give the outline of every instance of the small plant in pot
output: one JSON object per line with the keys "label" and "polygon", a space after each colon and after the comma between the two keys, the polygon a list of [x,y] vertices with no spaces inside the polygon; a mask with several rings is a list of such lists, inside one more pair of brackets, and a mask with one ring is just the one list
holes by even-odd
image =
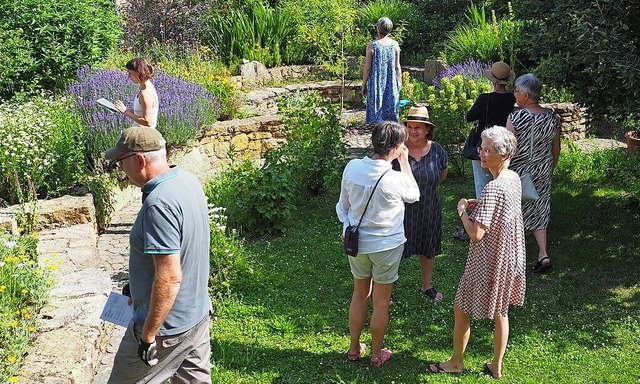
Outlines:
{"label": "small plant in pot", "polygon": [[625,134],[626,141],[628,150],[636,150],[640,149],[640,112],[635,114],[629,114],[624,120],[621,125]]}

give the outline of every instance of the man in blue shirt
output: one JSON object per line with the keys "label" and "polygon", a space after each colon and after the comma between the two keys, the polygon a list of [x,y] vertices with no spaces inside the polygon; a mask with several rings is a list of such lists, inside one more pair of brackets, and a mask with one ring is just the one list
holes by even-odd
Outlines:
{"label": "man in blue shirt", "polygon": [[109,383],[164,382],[169,379],[173,382],[186,382],[210,383],[210,349],[209,320],[212,307],[208,292],[209,264],[209,224],[207,200],[197,179],[192,175],[168,164],[166,158],[165,141],[157,130],[146,127],[134,127],[124,130],[114,148],[104,154],[105,159],[114,161],[142,191],[142,206],[130,232],[129,285],[134,314],[117,352]]}

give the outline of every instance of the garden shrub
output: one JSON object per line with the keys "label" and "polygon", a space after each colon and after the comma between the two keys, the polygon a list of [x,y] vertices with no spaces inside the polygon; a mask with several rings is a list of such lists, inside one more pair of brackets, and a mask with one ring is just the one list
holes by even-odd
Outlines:
{"label": "garden shrub", "polygon": [[288,128],[287,144],[278,150],[286,160],[293,175],[294,181],[300,196],[317,196],[331,190],[336,191],[335,187],[340,184],[343,169],[347,162],[349,157],[347,146],[343,140],[344,132],[339,120],[339,107],[335,105],[328,105],[322,101],[319,93],[311,92],[305,95],[297,94],[285,100],[282,104],[282,110],[285,114],[284,122]]}
{"label": "garden shrub", "polygon": [[0,105],[0,176],[0,198],[7,203],[20,203],[28,201],[36,194],[42,198],[53,197],[63,193],[80,181],[84,172],[82,147],[84,142],[83,129],[80,121],[74,113],[72,101],[68,98],[54,98],[36,97],[32,101],[20,103],[10,102]]}
{"label": "garden shrub", "polygon": [[593,118],[620,117],[638,110],[637,102],[640,98],[640,20],[637,16],[638,4],[637,0],[606,0],[595,2],[586,2],[571,0],[559,2],[551,1],[524,0],[514,3],[514,9],[519,18],[525,21],[522,42],[527,45],[522,49],[528,54],[521,59],[531,67],[538,66],[534,71],[544,82],[558,86],[565,86],[575,95],[576,101],[585,105]]}
{"label": "garden shrub", "polygon": [[466,22],[457,26],[452,32],[448,33],[443,54],[445,61],[452,63],[459,63],[469,59],[474,59],[487,62],[504,61],[510,63],[515,63],[514,48],[519,38],[521,22],[516,22],[509,2],[509,14],[498,21],[495,12],[491,11],[491,20],[488,21],[484,6],[479,8],[475,6],[472,2],[466,15]]}
{"label": "garden shrub", "polygon": [[96,222],[99,232],[108,228],[111,222],[115,210],[114,206],[115,202],[115,189],[117,186],[117,179],[110,173],[96,172],[93,174],[85,176],[84,182],[92,195],[95,208]]}
{"label": "garden shrub", "polygon": [[[47,273],[38,265],[37,254],[37,238],[33,234],[22,236],[16,236],[0,233],[0,347],[0,382],[10,382],[16,373],[21,362],[26,354],[26,350],[36,331],[38,312],[45,303],[48,293]],[[48,269],[52,270],[57,267],[54,261],[45,260]]]}
{"label": "garden shrub", "polygon": [[124,2],[122,5],[126,20],[124,28],[123,44],[124,48],[131,49],[135,51],[143,51],[151,46],[162,44],[188,48],[198,45],[202,22],[201,16],[207,13],[211,6],[211,2],[204,0],[157,0],[155,1],[134,1]]}
{"label": "garden shrub", "polygon": [[120,22],[113,2],[108,0],[60,0],[54,1],[32,0],[0,0],[0,27],[4,41],[0,45],[0,60],[3,73],[11,77],[1,79],[0,97],[8,99],[18,92],[28,92],[43,88],[49,90],[62,89],[74,75],[77,67],[99,61],[116,45],[121,33]]}
{"label": "garden shrub", "polygon": [[442,145],[448,151],[450,160],[459,174],[464,174],[464,159],[460,156],[461,144],[469,134],[472,124],[466,122],[466,114],[477,98],[480,93],[489,92],[493,89],[488,80],[465,78],[461,73],[450,78],[446,76],[440,80],[441,89],[431,86],[427,89],[430,117],[436,126],[436,133],[435,140]]}
{"label": "garden shrub", "polygon": [[[68,91],[74,99],[78,111],[87,127],[87,157],[94,167],[101,164],[101,153],[113,146],[122,130],[133,125],[132,121],[118,113],[113,113],[98,106],[95,102],[98,98],[104,97],[111,100],[123,100],[126,104],[130,104],[133,96],[138,92],[138,87],[130,81],[122,71],[105,69],[93,70],[86,66],[77,70],[77,81],[71,84]],[[213,123],[220,107],[218,101],[200,85],[170,76],[158,70],[153,79],[159,98],[158,128],[170,146],[182,145],[198,136],[203,125]]]}
{"label": "garden shrub", "polygon": [[294,186],[291,177],[291,171],[275,151],[266,152],[264,165],[257,167],[250,159],[240,163],[232,162],[231,166],[219,175],[208,182],[205,191],[210,201],[214,206],[225,208],[228,219],[229,230],[236,229],[243,235],[250,235],[279,234],[283,233],[289,223],[291,215]]}
{"label": "garden shrub", "polygon": [[295,30],[290,13],[284,8],[271,6],[263,0],[251,0],[246,2],[240,7],[221,6],[211,10],[206,17],[206,29],[203,33],[202,40],[204,44],[214,48],[215,52],[229,64],[237,63],[240,59],[254,60],[258,61],[269,67],[278,66],[285,62],[287,48]]}

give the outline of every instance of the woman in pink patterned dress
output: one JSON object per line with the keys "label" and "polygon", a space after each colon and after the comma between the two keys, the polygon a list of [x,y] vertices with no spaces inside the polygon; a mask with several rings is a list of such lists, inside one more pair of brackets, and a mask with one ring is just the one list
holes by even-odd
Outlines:
{"label": "woman in pink patterned dress", "polygon": [[448,361],[430,365],[427,370],[432,373],[458,373],[464,371],[464,354],[470,334],[470,319],[492,318],[495,322],[494,339],[494,356],[492,361],[485,363],[484,371],[496,379],[502,377],[502,362],[506,347],[509,333],[508,310],[509,305],[523,305],[525,292],[525,269],[526,255],[523,222],[521,208],[521,183],[518,174],[508,169],[509,163],[516,149],[516,140],[514,135],[504,127],[495,126],[483,131],[481,148],[479,149],[481,166],[489,169],[494,179],[485,186],[479,199],[460,199],[457,205],[458,213],[471,240],[465,269],[457,290],[454,305],[453,355]]}

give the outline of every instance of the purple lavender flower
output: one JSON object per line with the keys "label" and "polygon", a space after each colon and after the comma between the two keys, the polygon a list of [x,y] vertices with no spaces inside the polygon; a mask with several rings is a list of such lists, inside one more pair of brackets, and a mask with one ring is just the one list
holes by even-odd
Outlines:
{"label": "purple lavender flower", "polygon": [[456,64],[451,66],[447,65],[445,69],[437,76],[433,80],[433,84],[439,91],[441,88],[441,79],[446,78],[444,77],[450,78],[460,74],[466,79],[477,79],[483,77],[483,70],[491,68],[491,63],[484,63],[473,60],[475,59],[470,59],[462,63]]}
{"label": "purple lavender flower", "polygon": [[[78,111],[88,128],[88,152],[95,159],[99,159],[100,153],[111,147],[122,130],[132,125],[132,121],[118,113],[111,112],[97,105],[94,101],[102,97],[113,101],[122,99],[130,108],[133,96],[138,92],[138,87],[128,79],[124,71],[105,69],[93,70],[87,66],[77,69],[77,81],[70,85],[69,92],[74,99]],[[213,95],[198,84],[178,79],[158,71],[153,79],[159,98],[158,130],[162,133],[169,145],[179,145],[197,137],[202,126],[214,122],[221,105]]]}

